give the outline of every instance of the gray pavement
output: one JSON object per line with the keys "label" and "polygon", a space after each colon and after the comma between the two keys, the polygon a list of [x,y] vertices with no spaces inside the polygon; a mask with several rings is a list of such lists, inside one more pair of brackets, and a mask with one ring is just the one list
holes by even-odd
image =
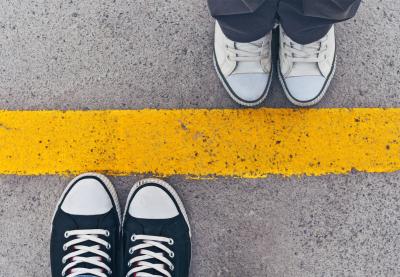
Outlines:
{"label": "gray pavement", "polygon": [[[229,98],[214,73],[211,60],[213,26],[204,1],[141,0],[135,1],[119,1],[3,0],[0,4],[0,109],[111,109],[227,107],[239,108]],[[189,180],[178,176],[167,179],[179,192],[187,206],[194,233],[192,276],[269,276],[273,277],[352,276],[400,276],[400,173],[382,174],[353,173],[345,176],[301,177],[284,178],[277,176],[253,180],[226,178],[207,180]],[[339,49],[338,71],[330,92],[319,107],[399,107],[400,29],[400,3],[396,0],[370,0],[364,2],[357,18],[337,26]],[[48,244],[50,219],[57,200],[70,178],[55,176],[28,177],[14,176],[0,176],[0,277],[50,276],[49,269]],[[130,186],[142,176],[112,177],[123,203]],[[273,93],[264,105],[270,107],[290,107],[276,81]]]}

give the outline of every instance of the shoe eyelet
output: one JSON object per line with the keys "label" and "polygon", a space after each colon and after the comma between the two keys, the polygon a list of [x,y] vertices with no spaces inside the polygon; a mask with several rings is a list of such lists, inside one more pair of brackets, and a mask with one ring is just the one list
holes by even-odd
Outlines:
{"label": "shoe eyelet", "polygon": [[130,252],[128,253],[132,255],[134,253],[133,248],[130,248],[128,252]]}
{"label": "shoe eyelet", "polygon": [[169,257],[172,258],[174,258],[175,257],[174,252],[170,252],[172,253],[169,253]]}
{"label": "shoe eyelet", "polygon": [[134,233],[131,237],[131,241],[133,242],[136,241],[136,236]]}
{"label": "shoe eyelet", "polygon": [[171,272],[172,271],[174,270],[174,266],[172,264],[170,267]]}
{"label": "shoe eyelet", "polygon": [[106,229],[105,236],[108,237],[110,236],[110,232],[107,230]]}
{"label": "shoe eyelet", "polygon": [[169,245],[173,245],[174,243],[174,241],[171,237],[168,242]]}
{"label": "shoe eyelet", "polygon": [[107,259],[108,262],[111,262],[112,259],[109,257]]}
{"label": "shoe eyelet", "polygon": [[108,273],[110,275],[112,275],[112,270],[109,270]]}
{"label": "shoe eyelet", "polygon": [[106,247],[107,250],[111,249],[111,244],[108,243]]}
{"label": "shoe eyelet", "polygon": [[68,248],[64,243],[63,248],[63,250],[66,251],[68,250]]}
{"label": "shoe eyelet", "polygon": [[64,237],[67,238],[69,237],[69,232],[67,230],[64,234]]}
{"label": "shoe eyelet", "polygon": [[63,265],[64,263],[65,265],[66,261],[63,257],[62,262]]}
{"label": "shoe eyelet", "polygon": [[128,268],[131,267],[132,264],[129,262],[127,264]]}

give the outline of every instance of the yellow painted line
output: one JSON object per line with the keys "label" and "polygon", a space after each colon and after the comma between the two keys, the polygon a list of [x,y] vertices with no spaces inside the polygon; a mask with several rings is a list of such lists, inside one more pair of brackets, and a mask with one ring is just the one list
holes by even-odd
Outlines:
{"label": "yellow painted line", "polygon": [[134,173],[149,173],[161,176],[180,174],[194,177],[231,176],[254,178],[271,174],[294,175],[315,175],[348,173],[352,170],[367,172],[391,172],[400,170],[400,109],[247,109],[243,110],[143,110],[125,111],[0,111],[0,174],[34,175],[51,174],[76,174],[89,171],[94,171],[117,175],[125,175]]}

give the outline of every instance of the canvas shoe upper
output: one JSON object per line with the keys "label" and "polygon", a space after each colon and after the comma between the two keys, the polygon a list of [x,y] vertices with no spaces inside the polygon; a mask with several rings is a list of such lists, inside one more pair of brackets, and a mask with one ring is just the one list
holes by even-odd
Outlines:
{"label": "canvas shoe upper", "polygon": [[260,104],[268,94],[272,80],[271,33],[256,41],[248,43],[241,43],[230,40],[224,35],[217,21],[215,27],[214,56],[214,65],[219,77],[225,88],[233,99],[240,104],[247,106],[252,106]]}
{"label": "canvas shoe upper", "polygon": [[315,42],[306,45],[302,45],[297,43],[287,36],[282,26],[280,28],[280,46],[279,61],[278,65],[279,69],[279,77],[286,94],[288,98],[293,104],[301,106],[308,106],[316,104],[321,100],[329,86],[335,72],[336,50],[334,27],[332,27],[326,36]]}
{"label": "canvas shoe upper", "polygon": [[71,181],[65,190],[58,204],[53,217],[50,247],[51,261],[51,269],[53,277],[73,277],[77,276],[82,277],[117,277],[117,261],[116,257],[119,246],[120,220],[120,210],[116,193],[110,181],[105,177],[98,174],[91,173],[79,176]]}
{"label": "canvas shoe upper", "polygon": [[191,254],[191,241],[190,229],[187,216],[182,203],[178,196],[171,186],[159,179],[145,179],[135,184],[132,189],[128,197],[123,222],[122,240],[123,250],[123,269],[122,276],[131,277],[187,277],[189,273]]}

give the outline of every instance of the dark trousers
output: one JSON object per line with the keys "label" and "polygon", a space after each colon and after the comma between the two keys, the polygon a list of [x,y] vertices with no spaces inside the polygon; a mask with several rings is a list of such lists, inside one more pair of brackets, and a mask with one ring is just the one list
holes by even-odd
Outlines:
{"label": "dark trousers", "polygon": [[250,42],[259,39],[271,31],[276,21],[278,20],[290,38],[301,44],[306,44],[311,43],[325,36],[333,24],[342,21],[352,18],[356,13],[362,0],[208,0],[209,7],[212,15],[219,23],[224,33],[229,39],[239,42]]}

